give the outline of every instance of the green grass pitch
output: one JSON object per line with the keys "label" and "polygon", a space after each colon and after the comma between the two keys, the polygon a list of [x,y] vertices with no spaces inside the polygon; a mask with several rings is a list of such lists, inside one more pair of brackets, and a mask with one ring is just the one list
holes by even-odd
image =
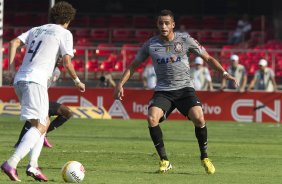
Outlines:
{"label": "green grass pitch", "polygon": [[[47,177],[50,179],[49,183],[64,183],[61,177],[60,171],[65,162],[72,160],[76,160],[80,162],[85,166],[86,174],[83,183],[94,184],[212,184],[260,184],[281,183],[282,173],[281,169],[282,163],[282,133],[281,128],[275,124],[247,123],[217,122],[208,122],[209,152],[209,156],[212,160],[216,168],[216,173],[213,175],[207,175],[200,164],[199,155],[199,151],[192,123],[187,121],[167,121],[161,125],[163,131],[167,153],[174,169],[165,174],[159,174],[154,172],[158,169],[158,164],[159,160],[152,143],[149,134],[146,121],[142,120],[96,120],[72,119],[64,125],[48,135],[50,142],[55,146],[51,149],[43,148],[39,163]],[[0,116],[0,162],[5,161],[14,151],[13,146],[22,127],[23,123],[19,121],[19,117],[8,117]],[[23,183],[31,183],[32,179],[25,175],[25,170],[28,160],[28,156],[19,163],[18,170],[19,176]],[[3,184],[11,183],[6,175],[0,172],[0,183]]]}

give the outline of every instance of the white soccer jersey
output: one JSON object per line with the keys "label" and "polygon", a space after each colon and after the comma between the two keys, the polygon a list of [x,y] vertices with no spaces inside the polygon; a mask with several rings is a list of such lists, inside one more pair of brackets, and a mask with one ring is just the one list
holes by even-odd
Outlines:
{"label": "white soccer jersey", "polygon": [[26,46],[26,52],[21,66],[15,77],[14,83],[21,81],[28,81],[37,83],[47,88],[47,81],[52,75],[58,56],[61,55],[63,56],[67,54],[73,57],[73,37],[71,32],[60,25],[52,24],[47,24],[39,27],[35,27],[26,32],[22,34],[18,37]]}

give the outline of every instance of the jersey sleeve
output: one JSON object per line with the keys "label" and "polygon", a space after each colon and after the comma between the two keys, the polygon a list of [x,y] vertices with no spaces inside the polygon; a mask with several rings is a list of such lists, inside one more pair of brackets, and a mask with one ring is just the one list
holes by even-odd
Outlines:
{"label": "jersey sleeve", "polygon": [[145,42],[138,52],[135,58],[135,59],[137,62],[141,62],[145,60],[149,57],[149,41]]}
{"label": "jersey sleeve", "polygon": [[66,55],[70,55],[72,57],[74,56],[73,49],[73,37],[71,32],[67,31],[64,35],[61,41],[60,46],[60,51],[62,56]]}
{"label": "jersey sleeve", "polygon": [[188,46],[188,51],[193,53],[197,55],[200,55],[206,52],[205,48],[196,40],[189,35],[187,35],[187,41],[186,39]]}
{"label": "jersey sleeve", "polygon": [[25,44],[29,43],[28,42],[29,35],[31,31],[32,30],[28,30],[28,31],[23,33],[16,38],[18,38]]}

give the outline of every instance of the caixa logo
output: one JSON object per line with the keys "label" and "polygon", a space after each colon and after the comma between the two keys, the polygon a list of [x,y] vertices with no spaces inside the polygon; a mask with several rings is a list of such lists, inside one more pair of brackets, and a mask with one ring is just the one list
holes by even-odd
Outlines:
{"label": "caixa logo", "polygon": [[[269,103],[271,107],[268,106],[259,100],[247,99],[241,99],[234,101],[234,102],[231,107],[231,114],[234,120],[240,122],[252,122],[254,121],[259,122],[263,122],[263,114],[267,115],[269,117],[273,120],[277,122],[280,122],[281,116],[281,101],[279,100],[273,100],[274,104]],[[240,108],[249,108],[252,110],[248,111],[239,111]]]}
{"label": "caixa logo", "polygon": [[156,60],[158,64],[162,64],[173,63],[180,62],[181,60],[181,59],[178,55],[178,57],[173,58],[175,57],[160,58],[159,58]]}

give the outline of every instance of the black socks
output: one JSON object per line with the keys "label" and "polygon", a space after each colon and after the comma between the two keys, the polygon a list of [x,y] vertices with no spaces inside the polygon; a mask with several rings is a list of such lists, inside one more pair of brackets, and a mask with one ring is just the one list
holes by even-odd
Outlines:
{"label": "black socks", "polygon": [[161,160],[168,160],[165,150],[163,139],[162,131],[159,125],[155,127],[149,127],[150,135],[156,149],[159,155]]}
{"label": "black socks", "polygon": [[199,147],[200,149],[201,155],[200,157],[202,161],[204,158],[208,158],[207,151],[207,130],[206,126],[202,128],[196,127],[195,128],[195,134],[198,140]]}
{"label": "black socks", "polygon": [[68,119],[60,115],[58,116],[51,122],[49,127],[47,131],[47,133],[48,133],[53,130],[64,124]]}

